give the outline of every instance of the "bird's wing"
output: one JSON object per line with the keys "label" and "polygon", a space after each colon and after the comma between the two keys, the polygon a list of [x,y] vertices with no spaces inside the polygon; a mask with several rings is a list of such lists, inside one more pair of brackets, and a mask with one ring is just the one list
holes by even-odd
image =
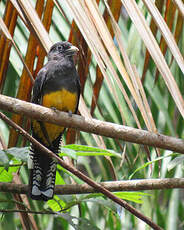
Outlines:
{"label": "bird's wing", "polygon": [[43,68],[39,71],[37,76],[35,80],[35,82],[33,88],[33,92],[31,102],[37,104],[41,104],[42,94],[42,88],[44,83],[46,79],[47,73],[47,68],[45,65],[45,68]]}

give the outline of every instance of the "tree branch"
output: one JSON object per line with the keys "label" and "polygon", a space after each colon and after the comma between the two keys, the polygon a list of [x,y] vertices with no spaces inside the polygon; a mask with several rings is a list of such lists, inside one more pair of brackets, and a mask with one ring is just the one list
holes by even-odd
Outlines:
{"label": "tree branch", "polygon": [[[118,181],[104,182],[98,183],[102,186],[108,190],[112,192],[129,191],[153,190],[162,189],[184,188],[184,179],[182,178],[168,178],[164,179],[142,179],[136,180]],[[94,188],[85,183],[86,184],[80,184],[60,185],[56,185],[55,188],[55,192],[53,192],[57,195],[82,194],[94,193],[97,192]],[[7,183],[0,182],[0,192],[6,192],[22,194],[27,194],[28,192],[28,185],[21,184]]]}
{"label": "tree branch", "polygon": [[13,209],[0,209],[0,213],[26,213],[37,214],[41,214],[41,215],[45,214],[50,215],[58,215],[58,214],[57,212],[45,211],[39,211],[27,210]]}
{"label": "tree branch", "polygon": [[119,139],[130,142],[135,143],[156,147],[171,150],[180,153],[184,153],[184,140],[177,138],[164,135],[158,133],[154,133],[147,131],[107,122],[102,121],[94,119],[90,119],[82,117],[78,115],[72,115],[72,117],[68,116],[68,114],[64,112],[55,111],[51,109],[34,104],[23,101],[6,96],[0,94],[0,108],[4,110],[16,113],[30,117],[30,118],[52,123],[60,125],[65,127],[74,128],[85,132],[92,133],[108,137]]}
{"label": "tree branch", "polygon": [[140,212],[132,206],[125,201],[119,198],[113,194],[108,190],[88,177],[72,166],[68,164],[64,161],[57,155],[55,154],[44,146],[42,145],[35,139],[31,136],[23,129],[15,123],[12,121],[2,113],[0,111],[0,116],[7,124],[11,126],[15,129],[22,135],[28,139],[28,140],[47,155],[50,157],[55,158],[60,165],[64,168],[72,173],[76,176],[81,179],[89,185],[91,186],[97,191],[103,194],[110,199],[118,204],[123,207],[137,217],[142,220],[155,230],[160,230],[163,229],[156,224],[149,218],[145,216]]}

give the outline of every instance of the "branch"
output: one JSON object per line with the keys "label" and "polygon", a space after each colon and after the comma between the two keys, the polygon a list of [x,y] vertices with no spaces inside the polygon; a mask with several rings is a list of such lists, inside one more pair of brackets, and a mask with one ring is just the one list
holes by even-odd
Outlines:
{"label": "branch", "polygon": [[[136,180],[118,181],[104,182],[98,183],[102,186],[108,190],[112,192],[129,191],[151,190],[163,189],[184,188],[184,179],[182,178],[167,178],[165,179],[142,179]],[[85,183],[86,184],[80,184],[60,185],[56,185],[55,188],[55,194],[59,195],[84,194],[93,193],[97,192],[94,188]],[[0,182],[0,192],[6,192],[22,194],[28,194],[28,185],[21,184],[7,183]]]}
{"label": "branch", "polygon": [[26,213],[37,214],[41,214],[41,215],[45,214],[50,215],[56,215],[59,213],[47,211],[37,211],[27,210],[13,209],[0,209],[0,213]]}
{"label": "branch", "polygon": [[42,145],[35,139],[31,136],[23,129],[15,123],[2,113],[0,111],[0,116],[7,124],[11,126],[27,139],[34,145],[39,149],[45,153],[47,155],[52,158],[55,158],[60,165],[64,168],[69,171],[76,176],[81,179],[89,185],[91,186],[97,191],[103,194],[107,197],[109,198],[116,203],[123,207],[137,217],[142,220],[155,230],[159,230],[163,229],[156,224],[149,218],[145,216],[140,212],[132,206],[125,201],[119,198],[106,189],[101,185],[97,183],[75,168],[64,161],[57,155],[55,154],[44,146]]}
{"label": "branch", "polygon": [[6,96],[0,94],[0,108],[4,110],[16,113],[30,117],[30,118],[52,123],[66,127],[73,128],[80,130],[85,132],[92,133],[108,137],[119,139],[130,142],[161,148],[174,151],[180,153],[184,153],[184,140],[177,138],[164,135],[158,133],[154,133],[147,131],[107,122],[102,121],[94,119],[90,119],[76,115],[72,115],[72,117],[68,116],[68,113],[56,111],[45,107],[23,101]]}

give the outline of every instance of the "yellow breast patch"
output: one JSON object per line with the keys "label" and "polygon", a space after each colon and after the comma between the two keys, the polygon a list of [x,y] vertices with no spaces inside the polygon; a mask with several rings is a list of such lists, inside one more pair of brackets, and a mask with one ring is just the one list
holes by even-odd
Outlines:
{"label": "yellow breast patch", "polygon": [[[42,100],[42,104],[43,106],[51,108],[52,107],[57,109],[58,110],[67,112],[72,111],[70,112],[74,113],[77,105],[77,102],[78,98],[77,93],[73,93],[64,89],[54,92],[52,92],[43,96]],[[48,141],[43,133],[43,131],[40,126],[40,124],[38,121],[34,120],[32,123],[35,134],[41,139],[44,144],[48,146],[64,131],[64,127],[59,126],[54,124],[48,123],[43,123],[46,131],[49,138],[49,142],[51,143],[48,143]]]}
{"label": "yellow breast patch", "polygon": [[54,92],[52,92],[43,96],[42,103],[43,106],[48,107],[53,107],[61,111],[72,111],[73,114],[76,108],[77,102],[77,94],[75,93],[73,93],[64,89],[62,89],[62,90]]}

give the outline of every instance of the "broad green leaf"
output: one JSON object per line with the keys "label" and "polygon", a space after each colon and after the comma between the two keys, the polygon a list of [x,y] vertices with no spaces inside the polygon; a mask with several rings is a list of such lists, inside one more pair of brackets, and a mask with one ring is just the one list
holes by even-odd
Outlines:
{"label": "broad green leaf", "polygon": [[0,182],[11,182],[13,178],[12,173],[11,172],[7,172],[5,168],[3,169],[4,168],[0,168]]}
{"label": "broad green leaf", "polygon": [[57,196],[55,194],[52,200],[48,200],[47,203],[47,204],[52,210],[56,212],[60,211],[65,208],[66,204],[63,200],[62,200]]}
{"label": "broad green leaf", "polygon": [[115,192],[114,194],[118,197],[122,199],[130,201],[141,204],[143,203],[142,197],[145,196],[151,196],[151,194],[140,192]]}
{"label": "broad green leaf", "polygon": [[56,177],[55,184],[60,185],[64,185],[65,183],[64,179],[63,179],[58,171],[56,171]]}
{"label": "broad green leaf", "polygon": [[11,164],[9,164],[8,171],[9,173],[13,173],[17,172],[17,171],[20,167],[22,164],[22,162],[18,160],[14,159],[12,159],[11,162]]}
{"label": "broad green leaf", "polygon": [[62,149],[70,149],[76,151],[76,155],[79,156],[100,156],[100,155],[104,156],[104,155],[108,156],[112,156],[121,158],[121,155],[112,150],[108,150],[95,147],[93,147],[82,145],[77,145],[71,144],[73,145],[67,145],[62,147]]}

